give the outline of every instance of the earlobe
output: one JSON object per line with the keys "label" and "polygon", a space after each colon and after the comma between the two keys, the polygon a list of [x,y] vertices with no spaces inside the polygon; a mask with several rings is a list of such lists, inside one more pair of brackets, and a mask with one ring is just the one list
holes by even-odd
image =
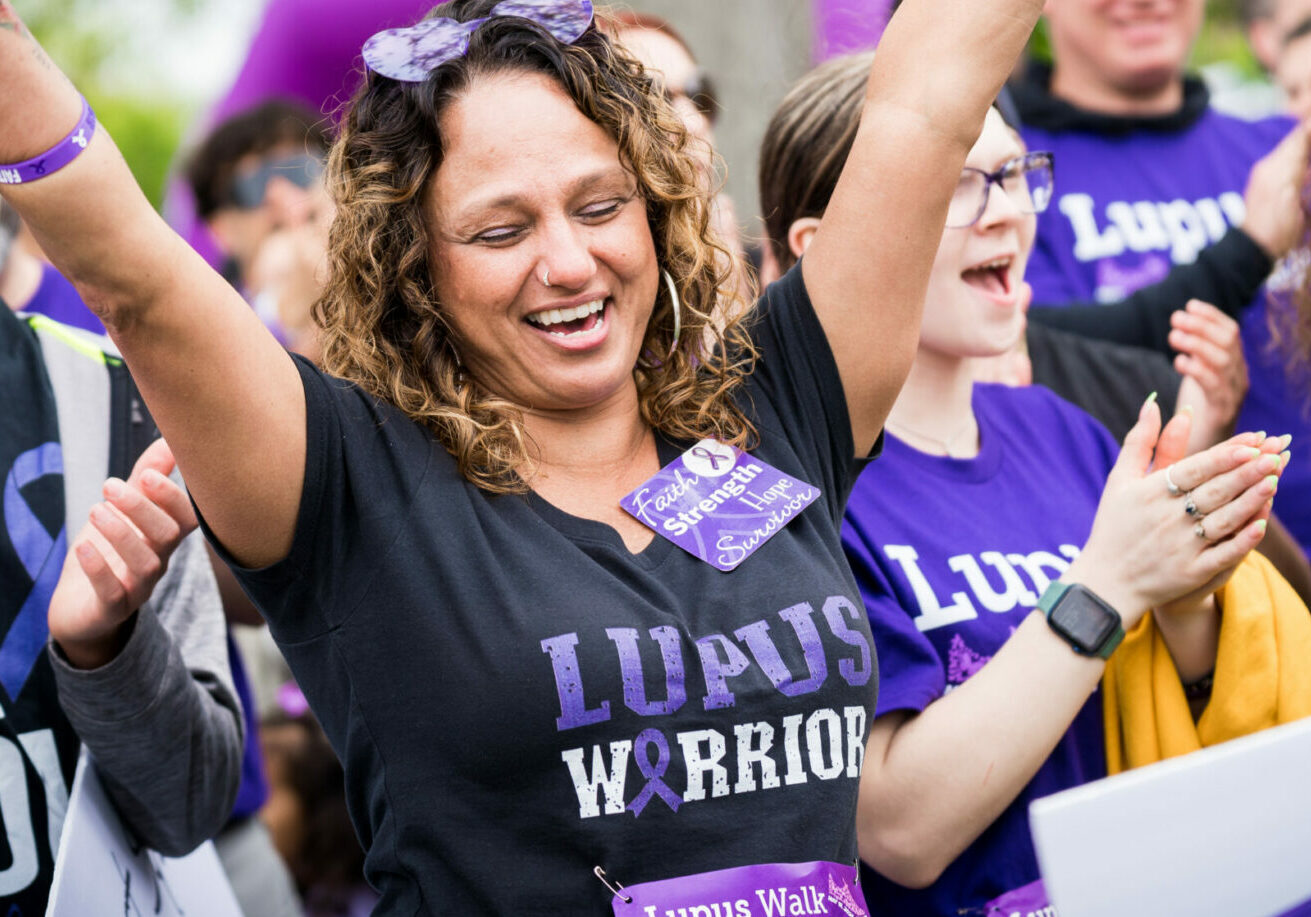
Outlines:
{"label": "earlobe", "polygon": [[804,217],[793,222],[789,227],[787,239],[789,248],[793,256],[798,259],[805,253],[821,223],[820,219],[812,217]]}

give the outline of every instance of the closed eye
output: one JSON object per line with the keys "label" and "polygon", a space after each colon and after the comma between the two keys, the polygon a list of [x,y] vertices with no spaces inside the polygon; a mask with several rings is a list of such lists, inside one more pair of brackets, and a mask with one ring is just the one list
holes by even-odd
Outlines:
{"label": "closed eye", "polygon": [[611,200],[589,205],[580,210],[579,214],[582,218],[592,220],[603,220],[618,213],[629,200],[628,198]]}
{"label": "closed eye", "polygon": [[523,233],[523,229],[518,227],[498,227],[478,233],[470,241],[474,243],[489,245],[505,245],[518,239]]}

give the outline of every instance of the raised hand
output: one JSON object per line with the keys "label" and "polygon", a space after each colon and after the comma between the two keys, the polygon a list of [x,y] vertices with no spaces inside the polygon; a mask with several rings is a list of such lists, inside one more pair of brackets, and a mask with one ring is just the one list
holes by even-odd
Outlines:
{"label": "raised hand", "polygon": [[174,458],[165,441],[158,440],[140,456],[127,482],[112,478],[104,483],[104,501],[93,506],[88,520],[71,545],[48,611],[49,632],[72,664],[80,668],[98,668],[116,657],[127,638],[126,623],[148,598],[167,567],[168,560],[182,539],[198,526],[188,497],[168,476],[174,468]]}
{"label": "raised hand", "polygon": [[1306,127],[1298,125],[1272,151],[1253,165],[1244,195],[1246,214],[1242,227],[1273,259],[1279,259],[1303,241],[1306,225],[1301,200],[1301,189],[1306,175],[1311,148]]}

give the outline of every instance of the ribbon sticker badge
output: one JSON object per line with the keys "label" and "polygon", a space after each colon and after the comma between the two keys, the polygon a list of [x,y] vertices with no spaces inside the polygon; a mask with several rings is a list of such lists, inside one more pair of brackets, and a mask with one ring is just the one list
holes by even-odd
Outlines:
{"label": "ribbon sticker badge", "polygon": [[732,571],[820,496],[818,488],[788,475],[760,459],[712,439],[702,440],[620,501],[623,509],[653,531],[721,571]]}

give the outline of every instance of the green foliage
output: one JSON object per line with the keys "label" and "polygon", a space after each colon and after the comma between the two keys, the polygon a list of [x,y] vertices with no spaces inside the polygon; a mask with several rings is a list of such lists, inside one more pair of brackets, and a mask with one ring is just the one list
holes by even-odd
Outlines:
{"label": "green foliage", "polygon": [[161,206],[169,169],[179,145],[188,117],[185,105],[165,99],[144,99],[126,95],[104,94],[88,87],[85,92],[100,121],[114,139],[143,191],[156,209]]}
{"label": "green foliage", "polygon": [[[109,77],[115,67],[131,65],[123,59],[132,22],[105,0],[16,0],[16,8],[35,37],[89,100],[102,124],[114,138],[138,182],[155,208],[161,205],[168,169],[179,145],[189,114],[187,103],[172,94],[164,83],[147,97],[118,90]],[[161,0],[160,6],[184,13],[193,13],[202,0]]]}

